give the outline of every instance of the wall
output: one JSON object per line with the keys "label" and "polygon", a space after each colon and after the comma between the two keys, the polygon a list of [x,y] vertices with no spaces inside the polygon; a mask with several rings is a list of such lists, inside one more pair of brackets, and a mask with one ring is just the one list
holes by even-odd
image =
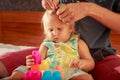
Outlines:
{"label": "wall", "polygon": [[44,10],[41,5],[41,0],[0,0],[0,10],[5,10],[3,11],[7,10],[11,10],[24,11],[43,11]]}
{"label": "wall", "polygon": [[2,40],[2,36],[1,29],[1,13],[0,15],[0,42]]}
{"label": "wall", "polygon": [[19,45],[33,46],[37,46],[38,47],[42,41],[44,36],[43,33],[43,28],[41,26],[41,20],[43,13],[44,12],[37,12],[33,11],[35,12],[31,11],[28,12],[24,11],[2,11],[0,12],[1,16],[1,32],[2,30],[1,34],[2,36],[0,37],[1,39],[0,43],[1,41],[1,43],[5,43]]}
{"label": "wall", "polygon": [[[43,13],[44,12],[36,11],[19,11],[21,12],[17,11],[0,11],[0,42],[7,43],[9,43],[19,45],[37,46],[39,46],[42,41],[44,36],[43,31],[43,29],[41,27],[41,20]],[[117,49],[118,53],[120,53],[120,34],[118,34],[114,32],[112,32],[110,38],[111,36],[112,46]]]}
{"label": "wall", "polygon": [[111,35],[110,37],[113,48],[116,48],[117,49],[117,53],[119,53],[120,55],[120,34],[117,33],[113,31],[112,30]]}

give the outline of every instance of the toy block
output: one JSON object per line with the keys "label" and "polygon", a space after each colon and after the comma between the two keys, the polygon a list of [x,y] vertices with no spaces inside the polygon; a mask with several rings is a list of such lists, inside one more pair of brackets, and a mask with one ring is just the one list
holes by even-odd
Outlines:
{"label": "toy block", "polygon": [[34,64],[40,64],[42,59],[42,57],[40,53],[38,52],[40,51],[35,50],[33,51],[32,52],[32,56],[34,60]]}
{"label": "toy block", "polygon": [[64,80],[64,71],[62,67],[63,66],[58,65],[55,67],[55,71],[56,70],[60,71],[62,79],[63,80]]}
{"label": "toy block", "polygon": [[54,71],[46,70],[48,71],[44,71],[42,78],[42,80],[62,80],[60,71]]}
{"label": "toy block", "polygon": [[33,70],[35,71],[32,70],[28,70],[25,74],[25,75],[23,80],[41,80],[42,76],[42,72],[38,71]]}

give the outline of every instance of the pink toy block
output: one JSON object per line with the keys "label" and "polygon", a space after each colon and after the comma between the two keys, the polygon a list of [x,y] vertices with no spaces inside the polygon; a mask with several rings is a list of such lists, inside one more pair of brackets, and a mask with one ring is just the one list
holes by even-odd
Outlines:
{"label": "pink toy block", "polygon": [[34,64],[40,64],[42,59],[42,57],[38,50],[34,50],[33,52],[32,50],[32,56],[34,59]]}
{"label": "pink toy block", "polygon": [[25,74],[24,79],[22,80],[41,80],[42,76],[42,72],[38,71],[28,70]]}

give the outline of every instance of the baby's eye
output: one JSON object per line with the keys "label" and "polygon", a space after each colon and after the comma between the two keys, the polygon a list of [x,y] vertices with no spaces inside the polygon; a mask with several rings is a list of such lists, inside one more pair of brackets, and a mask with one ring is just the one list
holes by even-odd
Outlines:
{"label": "baby's eye", "polygon": [[59,30],[63,30],[61,28],[57,28]]}
{"label": "baby's eye", "polygon": [[49,29],[50,32],[54,31],[52,30],[54,29]]}

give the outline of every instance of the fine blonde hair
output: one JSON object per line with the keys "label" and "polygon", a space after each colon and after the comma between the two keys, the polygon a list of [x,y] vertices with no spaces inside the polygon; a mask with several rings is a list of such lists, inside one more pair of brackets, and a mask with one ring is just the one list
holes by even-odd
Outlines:
{"label": "fine blonde hair", "polygon": [[[44,13],[44,14],[41,21],[41,25],[44,29],[44,33],[46,38],[47,38],[47,31],[48,33],[46,26],[47,23],[45,23],[50,17],[56,15],[56,11],[48,10],[47,9]],[[73,24],[69,24],[67,23],[68,26],[73,29],[73,32],[75,32],[74,27],[74,22]]]}
{"label": "fine blonde hair", "polygon": [[54,12],[50,10],[46,10],[44,13],[44,14],[41,21],[42,26],[44,29],[44,33],[47,38],[47,32],[45,20],[46,22],[48,20],[50,16],[55,15],[55,12]]}

